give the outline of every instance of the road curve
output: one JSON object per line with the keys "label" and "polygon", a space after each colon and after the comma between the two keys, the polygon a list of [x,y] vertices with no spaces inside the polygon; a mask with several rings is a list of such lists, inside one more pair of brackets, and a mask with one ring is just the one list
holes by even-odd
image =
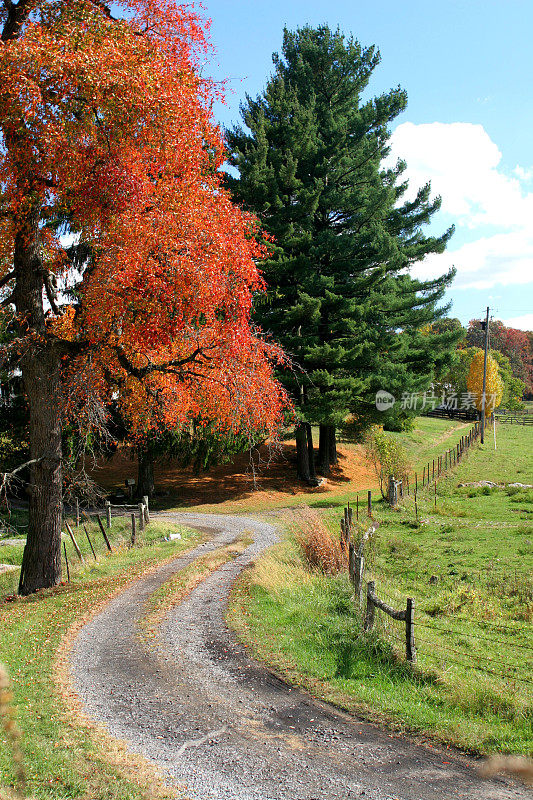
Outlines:
{"label": "road curve", "polygon": [[[251,518],[203,514],[171,513],[163,515],[171,521],[210,530],[214,538],[133,584],[113,600],[79,633],[71,652],[72,682],[90,717],[104,724],[113,736],[127,741],[130,749],[156,762],[165,771],[169,783],[186,788],[188,797],[200,800],[338,800],[363,796],[368,800],[516,800],[531,797],[525,789],[497,780],[481,782],[470,762],[438,748],[426,747],[352,717],[293,689],[249,657],[225,626],[224,615],[229,589],[241,570],[279,537],[275,526]],[[252,533],[255,541],[239,557],[214,572],[166,617],[161,629],[160,645],[152,648],[143,646],[137,624],[149,595],[175,573],[204,553],[228,543],[245,531]]]}

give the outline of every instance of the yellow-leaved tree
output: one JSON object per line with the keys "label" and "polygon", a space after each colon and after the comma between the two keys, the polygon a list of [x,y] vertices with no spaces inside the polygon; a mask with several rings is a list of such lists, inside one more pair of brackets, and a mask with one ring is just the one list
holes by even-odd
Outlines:
{"label": "yellow-leaved tree", "polygon": [[[499,367],[497,361],[488,354],[487,361],[486,391],[485,416],[490,415],[499,405],[501,401],[503,393],[503,382],[499,372]],[[474,401],[478,410],[482,411],[484,354],[483,350],[479,350],[472,359],[467,378],[467,389],[474,397]]]}

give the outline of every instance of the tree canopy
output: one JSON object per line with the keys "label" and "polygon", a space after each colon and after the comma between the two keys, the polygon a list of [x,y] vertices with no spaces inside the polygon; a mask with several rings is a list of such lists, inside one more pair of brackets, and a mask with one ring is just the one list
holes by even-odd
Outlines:
{"label": "tree canopy", "polygon": [[[489,325],[489,331],[490,345],[493,350],[502,353],[509,361],[513,375],[525,383],[525,392],[529,395],[533,395],[533,349],[531,333],[506,326],[499,320],[490,320]],[[484,333],[479,320],[471,320],[466,333],[466,339],[468,346],[477,347],[483,347],[483,341]]]}

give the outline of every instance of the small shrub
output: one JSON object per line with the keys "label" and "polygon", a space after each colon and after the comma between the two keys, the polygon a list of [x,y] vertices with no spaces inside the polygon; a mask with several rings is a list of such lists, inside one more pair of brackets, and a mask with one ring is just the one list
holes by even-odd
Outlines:
{"label": "small shrub", "polygon": [[387,435],[380,426],[375,425],[370,427],[364,438],[364,444],[367,456],[373,467],[379,480],[382,497],[386,498],[390,476],[394,476],[398,480],[405,480],[408,473],[408,460],[403,446],[395,439]]}
{"label": "small shrub", "polygon": [[341,546],[339,538],[333,536],[325,526],[318,514],[309,508],[299,509],[298,516],[295,516],[290,526],[301,549],[306,562],[311,569],[317,570],[325,574],[336,574],[348,568],[348,556]]}

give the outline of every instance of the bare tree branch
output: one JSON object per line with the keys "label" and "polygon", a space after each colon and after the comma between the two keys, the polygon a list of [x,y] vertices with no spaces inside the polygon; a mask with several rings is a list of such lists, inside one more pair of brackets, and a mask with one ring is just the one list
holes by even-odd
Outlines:
{"label": "bare tree branch", "polygon": [[203,353],[202,348],[198,347],[187,357],[183,359],[170,361],[159,365],[150,363],[144,367],[137,367],[131,362],[121,347],[117,346],[113,349],[115,349],[119,363],[128,373],[141,380],[147,375],[153,372],[176,372],[176,368],[178,368],[198,360],[201,358],[207,359],[210,358]]}
{"label": "bare tree branch", "polygon": [[9,0],[4,0],[4,4],[8,10],[8,14],[0,39],[6,41],[18,38],[21,29],[23,25],[27,20],[31,11],[32,0],[19,0],[18,4],[14,4]]}
{"label": "bare tree branch", "polygon": [[0,288],[1,288],[7,284],[10,280],[14,278],[16,274],[14,270],[10,272],[1,279],[0,280]]}

